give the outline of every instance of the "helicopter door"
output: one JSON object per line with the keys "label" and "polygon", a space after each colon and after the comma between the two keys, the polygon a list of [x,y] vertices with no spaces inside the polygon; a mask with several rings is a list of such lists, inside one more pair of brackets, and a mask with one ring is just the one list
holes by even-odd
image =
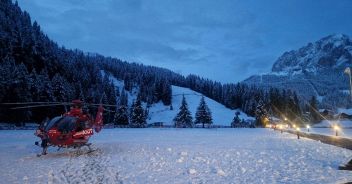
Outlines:
{"label": "helicopter door", "polygon": [[75,129],[76,125],[77,119],[76,117],[66,116],[64,117],[58,121],[57,126],[58,130],[61,132],[69,132]]}

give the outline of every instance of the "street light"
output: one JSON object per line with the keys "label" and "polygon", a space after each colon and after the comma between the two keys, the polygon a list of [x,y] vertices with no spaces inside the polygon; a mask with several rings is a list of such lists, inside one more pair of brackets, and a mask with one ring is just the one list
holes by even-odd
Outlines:
{"label": "street light", "polygon": [[280,125],[281,133],[283,133],[283,125]]}
{"label": "street light", "polygon": [[309,133],[310,129],[310,125],[306,125],[307,130]]}
{"label": "street light", "polygon": [[338,136],[338,130],[340,129],[338,125],[334,125],[335,135]]}

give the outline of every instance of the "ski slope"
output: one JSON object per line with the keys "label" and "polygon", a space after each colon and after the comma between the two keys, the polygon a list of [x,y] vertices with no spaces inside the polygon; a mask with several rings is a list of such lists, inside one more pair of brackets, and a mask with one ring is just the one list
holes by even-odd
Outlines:
{"label": "ski slope", "polygon": [[[198,105],[199,105],[202,94],[186,88],[176,86],[172,86],[172,102],[173,110],[170,110],[170,106],[164,106],[161,102],[152,105],[149,111],[149,116],[148,123],[160,122],[164,122],[165,125],[173,125],[173,119],[179,111],[179,106],[180,108],[183,95],[185,96],[189,109],[194,119],[195,116]],[[255,121],[253,117],[248,117],[246,114],[239,110],[232,110],[217,102],[207,97],[204,97],[205,101],[212,113],[213,123],[214,125],[229,126],[231,125],[231,122],[235,115],[235,112],[238,111],[241,113],[239,117],[242,119]]]}
{"label": "ski slope", "polygon": [[295,135],[264,129],[155,129],[104,129],[100,134],[96,134],[91,140],[97,151],[88,155],[79,155],[73,150],[62,150],[50,149],[48,155],[36,158],[35,153],[40,152],[40,148],[32,145],[36,139],[33,135],[33,131],[23,130],[6,130],[0,131],[0,165],[2,169],[0,173],[0,183],[144,183],[162,184],[167,183],[263,183],[344,183],[352,181],[351,171],[341,171],[336,169],[339,165],[345,163],[352,156],[352,151],[303,138],[298,140]]}
{"label": "ski slope", "polygon": [[[172,102],[173,110],[170,110],[170,106],[166,106],[161,102],[152,105],[149,110],[149,117],[147,120],[148,124],[159,122],[161,122],[165,125],[173,126],[173,120],[179,110],[181,103],[183,94],[184,95],[188,104],[189,109],[194,119],[196,112],[196,110],[200,102],[202,94],[194,91],[190,89],[177,86],[172,86]],[[249,121],[254,121],[254,118],[248,116],[240,110],[236,110],[232,110],[217,102],[205,96],[205,100],[212,113],[213,121],[213,125],[230,126],[233,119],[235,115],[235,112],[240,111],[240,118]],[[135,86],[132,91],[128,93],[129,104],[131,105],[132,101],[136,99],[138,94],[138,90]],[[117,79],[110,74],[110,79],[114,84],[114,85],[120,89],[123,89],[124,85],[123,81]],[[104,76],[106,72],[101,71],[102,75]],[[144,108],[146,105],[144,102]]]}

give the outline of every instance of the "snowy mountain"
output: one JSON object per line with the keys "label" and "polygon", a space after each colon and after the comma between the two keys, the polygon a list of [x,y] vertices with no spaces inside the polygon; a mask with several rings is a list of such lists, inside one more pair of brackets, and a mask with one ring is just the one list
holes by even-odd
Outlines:
{"label": "snowy mountain", "polygon": [[348,36],[341,34],[337,34],[333,35],[329,35],[314,43],[310,43],[302,48],[288,52],[286,52],[281,56],[278,59],[275,63],[272,68],[272,72],[281,73],[286,73],[290,75],[294,75],[302,73],[316,73],[323,70],[330,70],[332,69],[343,70],[345,67],[350,66],[352,59],[352,43]]}
{"label": "snowy mountain", "polygon": [[297,50],[293,50],[285,53],[277,59],[277,61],[273,64],[272,71],[267,74],[251,76],[243,82],[250,85],[255,85],[267,89],[272,87],[295,90],[303,100],[307,101],[313,96],[317,97],[323,107],[335,108],[338,107],[346,107],[348,102],[347,97],[346,90],[348,90],[348,77],[343,74],[344,69],[349,66],[351,66],[352,60],[352,41],[347,35],[339,34],[334,34],[323,38],[313,43],[309,43],[305,46]]}

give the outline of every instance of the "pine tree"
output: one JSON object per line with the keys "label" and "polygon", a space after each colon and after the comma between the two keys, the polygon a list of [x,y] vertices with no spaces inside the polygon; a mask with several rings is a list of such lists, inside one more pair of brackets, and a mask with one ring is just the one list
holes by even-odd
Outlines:
{"label": "pine tree", "polygon": [[320,115],[317,107],[318,105],[316,104],[318,104],[317,100],[315,96],[312,96],[312,97],[309,102],[309,109],[310,117],[312,122],[315,123],[319,121],[320,121]]}
{"label": "pine tree", "polygon": [[261,100],[259,100],[258,105],[257,105],[255,113],[256,123],[257,126],[264,127],[268,122],[268,116],[266,108],[265,110],[264,102]]}
{"label": "pine tree", "polygon": [[137,99],[133,106],[131,117],[131,121],[130,126],[133,128],[144,128],[146,127],[146,123],[145,112],[142,106],[141,100],[139,94],[137,98]]}
{"label": "pine tree", "polygon": [[147,121],[149,117],[149,107],[147,106],[144,111],[144,120]]}
{"label": "pine tree", "polygon": [[[116,96],[116,90],[114,84],[112,82],[108,81],[105,85],[104,93],[106,96],[106,101],[104,103],[111,105],[117,105]],[[110,112],[116,110],[116,107],[104,107],[107,109],[108,113],[107,112],[105,119],[106,117],[106,122],[110,122],[114,117],[113,118],[114,114]]]}
{"label": "pine tree", "polygon": [[126,106],[120,106],[115,114],[114,119],[114,124],[117,126],[127,126],[129,123],[128,111]]}
{"label": "pine tree", "polygon": [[121,94],[119,98],[119,102],[118,105],[121,106],[128,106],[128,96],[125,90],[123,88],[121,91]]}
{"label": "pine tree", "polygon": [[[109,109],[106,114],[105,112],[103,115],[104,123],[104,124],[108,124],[112,122],[111,121],[110,117],[111,113]],[[108,104],[108,98],[106,94],[104,93],[103,92],[101,99],[101,103],[106,104]]]}
{"label": "pine tree", "polygon": [[208,125],[212,124],[212,116],[210,110],[207,105],[205,101],[204,96],[202,96],[200,102],[200,103],[197,109],[195,117],[195,124],[202,124],[203,129],[205,126],[205,124],[209,124]]}
{"label": "pine tree", "polygon": [[[12,99],[17,100],[21,102],[28,102],[32,101],[32,98],[30,93],[29,92],[30,87],[31,83],[29,79],[29,75],[26,68],[24,64],[21,63],[19,66],[13,66],[17,68],[11,72],[15,73],[14,74],[13,82],[11,84],[10,82],[10,87]],[[16,116],[13,116],[13,120],[16,122],[21,122],[30,120],[30,118],[32,114],[30,110],[31,109],[22,109],[16,112]],[[25,124],[16,124],[22,126]],[[12,101],[10,96],[10,99],[7,99]]]}
{"label": "pine tree", "polygon": [[129,118],[131,119],[132,118],[133,110],[135,106],[135,100],[133,100],[131,106],[129,108]]}
{"label": "pine tree", "polygon": [[64,77],[63,79],[59,74],[56,74],[53,78],[52,80],[53,94],[56,98],[57,101],[61,102],[65,102],[66,100],[67,92],[66,94],[65,83]]}
{"label": "pine tree", "polygon": [[231,123],[231,127],[233,128],[238,127],[240,127],[241,121],[239,117],[240,113],[238,110],[235,114],[235,116],[232,121]]}
{"label": "pine tree", "polygon": [[172,90],[171,86],[167,80],[165,82],[164,80],[162,84],[161,99],[162,101],[165,106],[167,106],[171,104],[172,98]]}
{"label": "pine tree", "polygon": [[128,91],[131,91],[133,86],[132,80],[130,74],[126,74],[123,79],[124,79],[124,89]]}
{"label": "pine tree", "polygon": [[190,128],[194,127],[192,120],[192,117],[190,111],[188,109],[188,105],[184,96],[183,94],[183,97],[181,105],[179,109],[179,112],[173,120],[176,128]]}
{"label": "pine tree", "polygon": [[34,84],[35,86],[37,91],[36,91],[38,99],[35,100],[38,101],[48,101],[50,102],[55,101],[53,94],[52,84],[47,72],[47,70],[42,70],[39,75],[36,76],[36,81],[35,79]]}
{"label": "pine tree", "polygon": [[302,115],[301,109],[300,105],[299,100],[296,93],[294,91],[293,95],[292,99],[293,97],[292,111],[296,118],[301,119]]}

